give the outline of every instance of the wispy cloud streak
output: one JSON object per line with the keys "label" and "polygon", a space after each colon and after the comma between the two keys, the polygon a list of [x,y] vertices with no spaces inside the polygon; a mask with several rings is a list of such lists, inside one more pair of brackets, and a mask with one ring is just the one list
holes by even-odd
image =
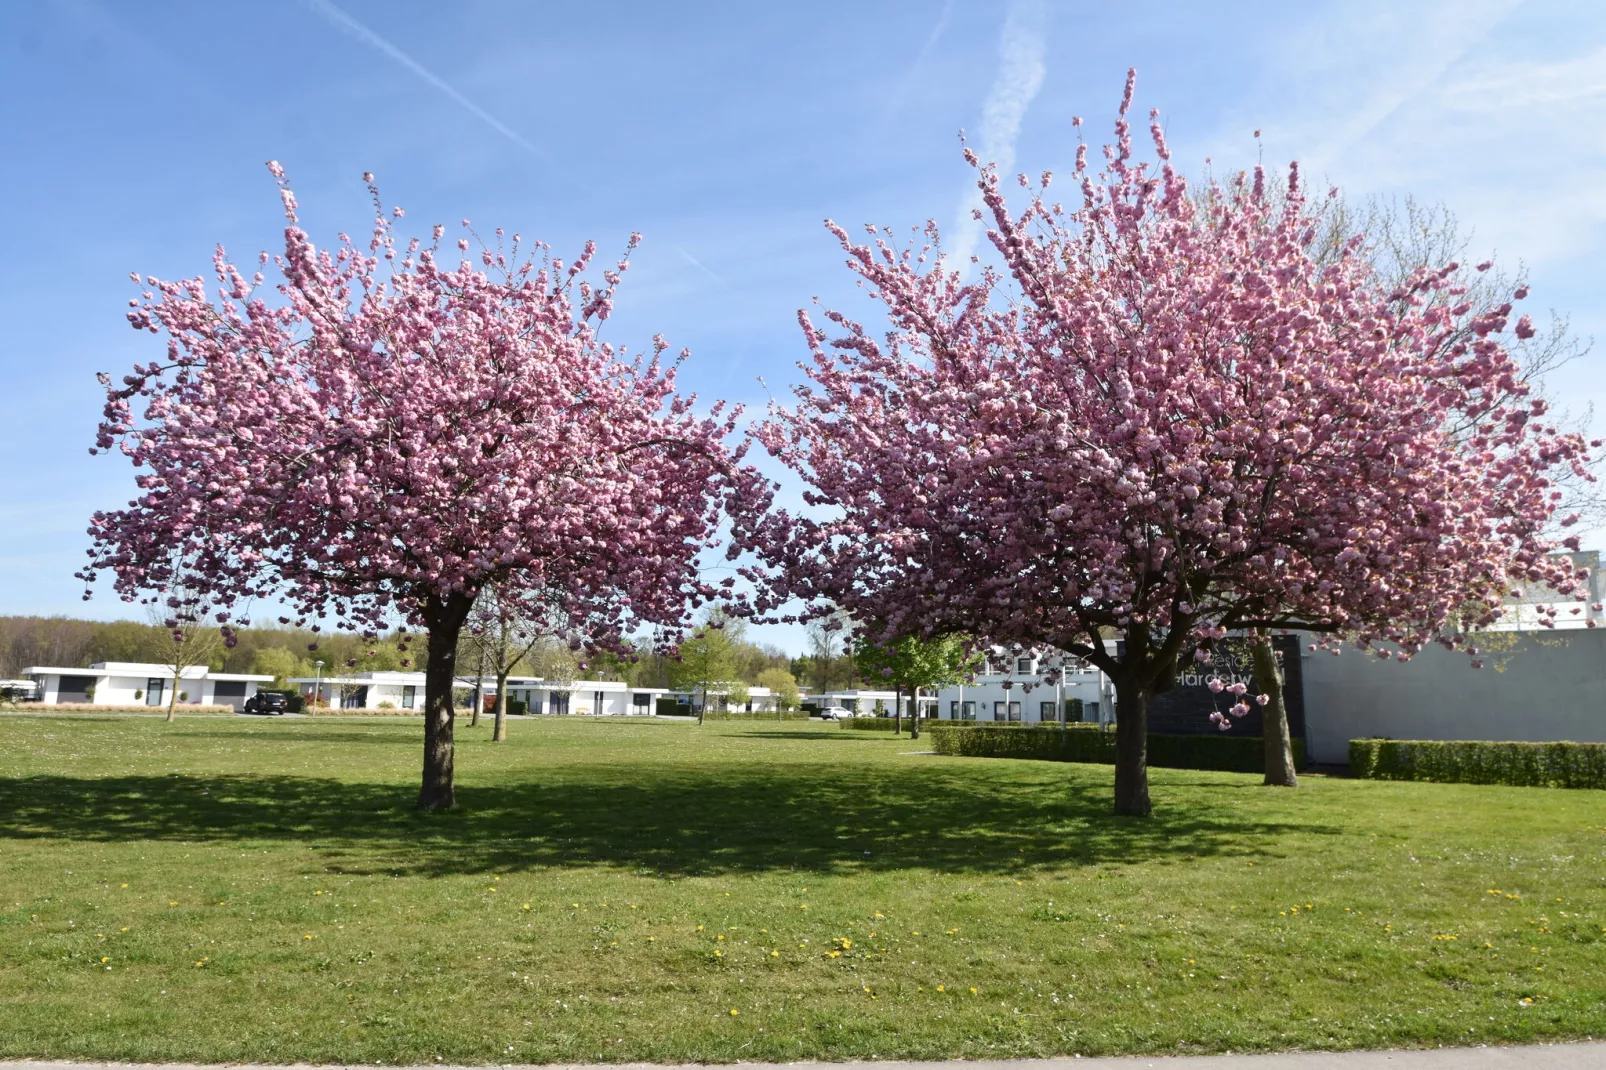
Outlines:
{"label": "wispy cloud streak", "polygon": [[310,7],[332,24],[387,56],[448,97],[503,136],[528,152],[550,163],[552,158],[544,151],[471,100],[453,86],[431,71],[398,47],[327,0],[305,0]]}
{"label": "wispy cloud streak", "polygon": [[[1046,9],[1042,0],[1012,0],[1000,34],[998,70],[985,102],[975,148],[983,161],[996,164],[1000,174],[1008,174],[1014,166],[1016,143],[1025,114],[1041,88],[1046,74]],[[963,273],[968,271],[969,261],[983,235],[983,223],[973,215],[982,204],[979,191],[972,189],[961,205],[948,247],[951,265]]]}

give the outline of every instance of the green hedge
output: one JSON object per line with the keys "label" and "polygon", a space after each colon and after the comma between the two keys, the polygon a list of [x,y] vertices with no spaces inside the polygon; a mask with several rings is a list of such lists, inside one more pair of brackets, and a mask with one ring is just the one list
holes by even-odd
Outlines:
{"label": "green hedge", "polygon": [[[850,719],[837,722],[845,729],[880,731],[892,731],[897,723],[892,717],[857,717]],[[902,722],[907,727],[907,717]]]}
{"label": "green hedge", "polygon": [[795,711],[778,713],[774,711],[708,711],[705,716],[705,720],[754,720],[758,721],[797,720],[808,720],[808,714],[802,711]]}
{"label": "green hedge", "polygon": [[[939,755],[1012,758],[1104,764],[1114,764],[1116,753],[1116,733],[1090,724],[1069,724],[1064,728],[1022,724],[927,722],[926,728]],[[1213,735],[1149,735],[1146,761],[1151,767],[1257,773],[1264,771],[1264,746],[1261,737]],[[1296,768],[1305,766],[1304,739],[1293,739]]]}
{"label": "green hedge", "polygon": [[1359,739],[1349,743],[1350,768],[1352,776],[1377,779],[1540,787],[1606,789],[1606,744],[1561,742],[1401,741],[1382,739]]}

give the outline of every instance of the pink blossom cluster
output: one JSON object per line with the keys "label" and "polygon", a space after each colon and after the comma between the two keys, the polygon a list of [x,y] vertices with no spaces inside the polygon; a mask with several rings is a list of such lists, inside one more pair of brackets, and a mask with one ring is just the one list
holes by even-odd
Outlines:
{"label": "pink blossom cluster", "polygon": [[167,353],[116,382],[102,375],[108,394],[96,449],[120,449],[137,467],[139,496],[123,509],[95,514],[85,582],[110,569],[123,596],[184,584],[230,620],[250,600],[282,596],[297,614],[280,622],[301,625],[332,615],[342,627],[372,631],[395,611],[413,623],[459,625],[475,593],[490,583],[523,593],[541,618],[589,645],[617,647],[624,634],[645,623],[679,628],[695,605],[718,594],[696,568],[729,501],[750,501],[763,490],[727,442],[740,413],[717,403],[706,416],[674,388],[677,365],[657,338],[648,354],[633,355],[597,337],[629,259],[604,266],[593,281],[594,244],[569,263],[498,229],[494,243],[441,248],[444,227],[434,227],[433,242],[398,241],[371,179],[375,213],[368,237],[318,249],[298,223],[295,197],[281,167],[271,164],[285,208],[284,251],[242,271],[218,248],[213,259],[214,287],[201,277],[172,281],[147,278],[127,317],[135,329],[165,336]]}
{"label": "pink blossom cluster", "polygon": [[[1150,126],[1156,161],[1135,160],[1129,118],[1131,79],[1100,171],[1079,152],[1068,205],[1051,197],[1052,175],[1028,181],[1026,204],[1013,215],[995,171],[971,154],[1002,272],[983,267],[971,282],[944,260],[935,224],[908,245],[872,225],[865,242],[827,221],[868,294],[884,307],[889,327],[879,332],[835,309],[798,317],[811,356],[793,406],[774,405],[755,436],[808,484],[810,513],[753,515],[738,527],[738,550],[754,552],[771,591],[762,608],[778,612],[788,598],[836,605],[894,635],[956,632],[1077,652],[1139,689],[1151,689],[1231,630],[1300,628],[1408,657],[1430,641],[1465,647],[1467,632],[1494,624],[1513,585],[1540,583],[1576,599],[1581,575],[1558,549],[1577,547],[1577,538],[1550,539],[1559,472],[1589,476],[1590,445],[1547,421],[1547,403],[1532,394],[1510,349],[1533,331],[1508,300],[1475,305],[1460,264],[1424,267],[1399,286],[1382,280],[1359,238],[1328,255],[1295,164],[1278,192],[1261,169],[1196,189],[1173,167],[1156,117]],[[1123,636],[1125,657],[1106,655],[1100,636]]]}

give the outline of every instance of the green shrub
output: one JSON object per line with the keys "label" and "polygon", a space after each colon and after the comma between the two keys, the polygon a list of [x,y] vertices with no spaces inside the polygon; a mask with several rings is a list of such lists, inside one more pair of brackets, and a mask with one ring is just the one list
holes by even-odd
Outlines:
{"label": "green shrub", "polygon": [[800,711],[784,712],[778,713],[774,711],[708,711],[704,720],[736,721],[806,720],[808,715]]}
{"label": "green shrub", "polygon": [[510,715],[519,716],[523,716],[527,711],[527,704],[525,700],[514,698],[507,698],[507,711]]}
{"label": "green shrub", "polygon": [[655,711],[658,716],[691,716],[695,713],[690,705],[665,698],[658,698],[655,704]]}
{"label": "green shrub", "polygon": [[[858,730],[877,730],[892,731],[898,723],[894,718],[877,716],[875,717],[856,717],[838,722],[843,728]],[[907,726],[907,717],[902,722]]]}
{"label": "green shrub", "polygon": [[[1002,724],[962,722],[929,722],[926,728],[939,755],[1011,758],[1105,764],[1115,764],[1116,732],[1101,730],[1098,725],[1073,723],[1065,726],[1041,727],[1035,724]],[[1256,773],[1264,771],[1264,741],[1259,737],[1212,735],[1149,735],[1147,761],[1151,767]],[[1296,768],[1305,765],[1304,740],[1293,739]]]}
{"label": "green shrub", "polygon": [[1539,787],[1606,789],[1606,744],[1562,742],[1404,741],[1381,739],[1359,739],[1349,742],[1350,774],[1362,778]]}

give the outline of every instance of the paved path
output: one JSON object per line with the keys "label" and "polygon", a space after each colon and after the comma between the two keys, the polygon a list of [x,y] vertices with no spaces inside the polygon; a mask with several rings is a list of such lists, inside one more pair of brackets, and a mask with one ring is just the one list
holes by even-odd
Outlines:
{"label": "paved path", "polygon": [[[719,1070],[892,1070],[1141,1070],[1150,1066],[1164,1070],[1606,1070],[1606,1043],[1598,1043],[1397,1051],[1172,1057],[1069,1058],[950,1062],[862,1062],[765,1064],[743,1063],[724,1065]],[[158,1070],[217,1070],[204,1064],[155,1064],[0,1061],[3,1070]],[[615,1064],[603,1068],[581,1064],[548,1064],[540,1070],[664,1070],[651,1064]],[[230,1064],[236,1070],[287,1070],[250,1064]],[[435,1064],[410,1070],[466,1070],[470,1069]],[[673,1070],[701,1070],[700,1064],[682,1064]],[[340,1070],[342,1064],[323,1064],[317,1070]],[[313,1070],[305,1064],[297,1064],[297,1070]],[[343,1064],[356,1069],[363,1064]]]}

